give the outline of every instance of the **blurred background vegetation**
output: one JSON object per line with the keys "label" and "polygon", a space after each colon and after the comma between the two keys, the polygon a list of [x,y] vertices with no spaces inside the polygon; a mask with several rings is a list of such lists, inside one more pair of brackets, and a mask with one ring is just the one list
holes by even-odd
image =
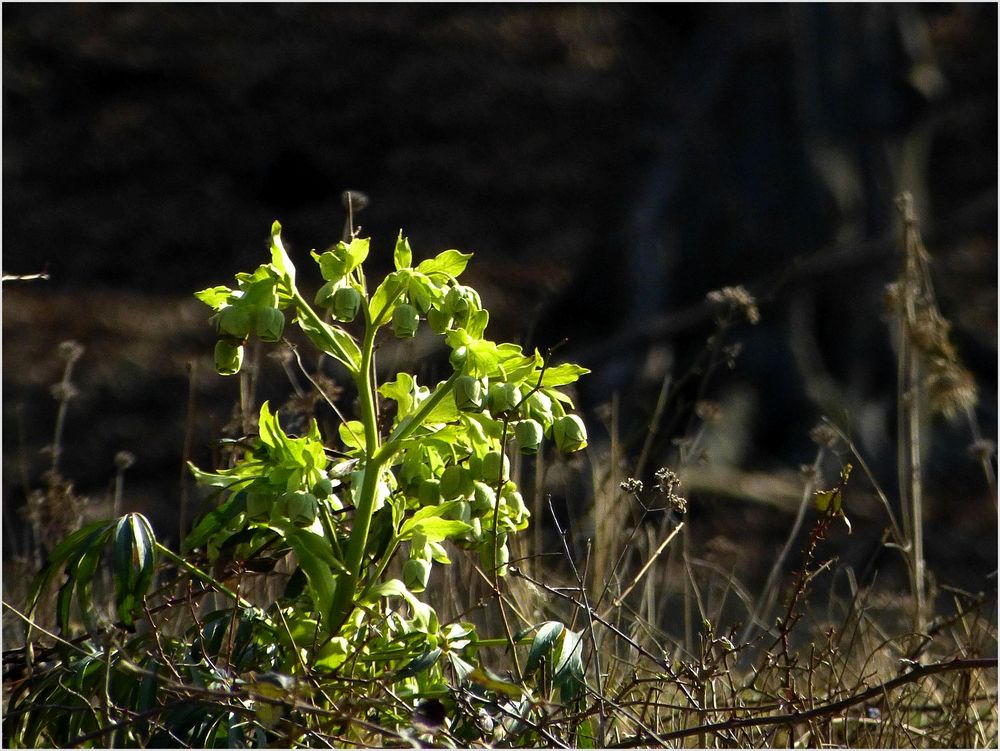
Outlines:
{"label": "blurred background vegetation", "polygon": [[[545,349],[568,337],[558,354],[593,368],[578,397],[592,427],[592,461],[605,464],[611,433],[625,445],[624,477],[644,436],[665,376],[687,373],[715,326],[708,291],[742,283],[758,300],[762,322],[731,333],[742,354],[701,393],[680,394],[666,414],[648,471],[669,462],[681,407],[708,398],[721,409],[708,450],[717,477],[761,475],[772,480],[761,492],[710,486],[691,506],[701,555],[767,569],[791,523],[796,471],[815,451],[807,432],[824,413],[848,429],[891,491],[894,483],[895,359],[881,295],[901,266],[894,196],[911,191],[931,254],[939,301],[963,360],[980,385],[979,422],[995,441],[997,373],[997,10],[994,4],[714,6],[564,5],[5,5],[3,11],[3,271],[7,274],[49,273],[49,280],[3,284],[3,501],[6,556],[35,546],[19,511],[47,468],[58,406],[49,389],[64,373],[58,343],[73,339],[85,348],[73,372],[76,394],[66,409],[60,470],[89,501],[83,514],[106,514],[118,475],[124,477],[123,510],[143,510],[168,543],[176,528],[186,440],[196,464],[212,464],[212,441],[232,418],[240,386],[211,372],[213,332],[192,293],[265,261],[267,230],[277,217],[296,262],[341,238],[343,189],[364,191],[371,203],[357,218],[388,270],[391,243],[402,226],[418,257],[450,247],[477,253],[468,281],[482,291],[495,337]],[[996,511],[978,466],[967,454],[968,426],[940,423],[928,470],[929,567],[944,581],[976,589],[996,566]],[[262,358],[257,396],[284,401],[293,391],[279,361]],[[858,566],[877,548],[883,521],[874,502],[857,512],[875,521],[854,535]],[[587,472],[576,485],[564,484],[565,505],[579,510]],[[584,536],[586,511],[568,514]]]}

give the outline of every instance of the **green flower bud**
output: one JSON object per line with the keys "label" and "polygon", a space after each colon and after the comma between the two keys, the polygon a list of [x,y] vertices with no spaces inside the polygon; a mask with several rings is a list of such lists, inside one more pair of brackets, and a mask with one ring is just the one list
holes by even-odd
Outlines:
{"label": "green flower bud", "polygon": [[485,572],[489,575],[496,573],[500,576],[505,576],[507,572],[507,565],[510,559],[510,554],[507,545],[507,533],[497,533],[495,540],[491,534],[479,545],[480,561]]}
{"label": "green flower bud", "polygon": [[565,415],[554,422],[552,430],[554,440],[557,447],[561,452],[568,453],[577,451],[587,446],[587,431],[581,418],[576,415]]}
{"label": "green flower bud", "polygon": [[280,340],[282,335],[285,322],[285,318],[281,311],[274,307],[259,308],[256,315],[256,331],[257,335],[262,341],[269,342],[276,342]]}
{"label": "green flower bud", "polygon": [[501,495],[503,503],[510,511],[512,515],[512,520],[516,527],[520,528],[523,523],[530,517],[530,512],[527,507],[520,492],[514,489],[505,488]]}
{"label": "green flower bud", "polygon": [[393,330],[396,337],[400,339],[410,338],[414,336],[417,330],[419,323],[419,314],[415,307],[406,303],[402,303],[397,305],[393,312],[392,321]]}
{"label": "green flower bud", "polygon": [[505,481],[509,479],[510,464],[506,455],[498,451],[490,451],[483,457],[482,464],[482,477],[484,481],[492,486],[496,486],[498,480]]}
{"label": "green flower bud", "polygon": [[426,317],[432,331],[436,334],[443,334],[448,330],[452,323],[452,317],[445,312],[432,307],[426,313]]}
{"label": "green flower bud", "polygon": [[239,372],[243,359],[243,346],[234,344],[230,341],[225,339],[221,339],[216,344],[214,352],[214,362],[216,370],[220,375],[233,375]]}
{"label": "green flower bud", "polygon": [[449,515],[452,519],[469,523],[472,517],[471,504],[467,501],[458,501]]}
{"label": "green flower bud", "polygon": [[524,410],[527,416],[539,422],[544,426],[551,424],[553,418],[552,409],[552,399],[540,391],[535,391],[526,400],[524,405]]}
{"label": "green flower bud", "polygon": [[332,482],[329,478],[324,476],[319,479],[312,487],[311,492],[319,499],[326,499],[333,493],[333,486]]}
{"label": "green flower bud", "polygon": [[470,524],[469,538],[473,540],[481,539],[483,534],[482,526],[482,522],[480,518],[476,516],[473,516],[468,523]]}
{"label": "green flower bud", "polygon": [[441,481],[434,478],[424,479],[419,485],[418,500],[421,506],[434,506],[439,504],[442,500],[441,485]]}
{"label": "green flower bud", "polygon": [[482,307],[481,300],[477,292],[469,287],[459,285],[451,288],[445,296],[444,311],[458,321],[463,322],[468,319],[469,314]]}
{"label": "green flower bud", "polygon": [[462,345],[454,349],[449,356],[449,361],[455,371],[461,371],[467,358],[468,350],[466,346]]}
{"label": "green flower bud", "polygon": [[316,518],[318,513],[318,503],[316,498],[313,494],[305,492],[300,492],[286,495],[286,505],[285,512],[288,518],[295,524],[301,526],[310,526]]}
{"label": "green flower bud", "polygon": [[502,415],[512,410],[521,401],[521,392],[517,385],[510,383],[494,383],[489,388],[487,398],[487,406],[490,412],[494,417]]}
{"label": "green flower bud", "polygon": [[446,295],[445,300],[445,312],[454,317],[461,318],[467,315],[469,310],[470,305],[468,297],[463,291],[462,286],[455,286],[450,289]]}
{"label": "green flower bud", "polygon": [[347,286],[338,288],[333,294],[330,307],[332,315],[339,321],[344,322],[352,322],[356,317],[360,309],[362,300],[361,295],[354,287]]}
{"label": "green flower bud", "polygon": [[456,405],[460,411],[475,412],[481,412],[485,405],[483,382],[472,376],[461,376],[456,382],[454,388],[454,397]]}
{"label": "green flower bud", "polygon": [[441,495],[444,500],[452,500],[469,497],[473,492],[473,479],[468,471],[463,467],[456,465],[451,465],[444,470],[441,476],[440,487]]}
{"label": "green flower bud", "polygon": [[319,307],[328,308],[332,306],[333,298],[337,290],[343,286],[339,282],[327,281],[320,288],[317,292],[314,298],[314,304]]}
{"label": "green flower bud", "polygon": [[245,307],[234,305],[228,305],[220,311],[218,319],[218,331],[221,335],[228,336],[241,341],[249,335],[252,325],[251,314]]}
{"label": "green flower bud", "polygon": [[520,453],[527,455],[536,455],[543,440],[543,429],[541,424],[536,420],[530,419],[522,420],[515,424],[515,437]]}
{"label": "green flower bud", "polygon": [[423,591],[426,587],[432,567],[432,562],[416,558],[409,558],[403,566],[403,583],[411,592],[418,593]]}
{"label": "green flower bud", "polygon": [[251,491],[247,493],[246,502],[246,508],[247,516],[252,519],[259,520],[267,517],[274,500],[271,494],[261,492]]}
{"label": "green flower bud", "polygon": [[474,497],[470,504],[470,510],[471,514],[477,517],[481,517],[493,511],[496,503],[496,498],[494,490],[484,482],[475,481],[474,486]]}

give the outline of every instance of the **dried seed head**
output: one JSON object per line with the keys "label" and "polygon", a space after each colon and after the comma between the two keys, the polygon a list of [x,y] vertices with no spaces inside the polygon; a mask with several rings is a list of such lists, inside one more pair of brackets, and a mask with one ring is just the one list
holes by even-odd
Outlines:
{"label": "dried seed head", "polygon": [[627,493],[637,494],[643,492],[643,483],[638,479],[629,477],[620,483],[620,488]]}
{"label": "dried seed head", "polygon": [[910,333],[914,346],[928,357],[940,357],[954,361],[957,357],[957,352],[950,340],[950,335],[951,324],[934,308],[923,308],[917,311]]}
{"label": "dried seed head", "polygon": [[814,443],[827,448],[831,448],[835,446],[838,439],[838,435],[835,429],[825,423],[820,423],[810,430],[809,437]]}
{"label": "dried seed head", "polygon": [[342,194],[342,204],[344,208],[356,213],[361,211],[367,207],[369,203],[369,199],[366,193],[357,191],[345,190]]}
{"label": "dried seed head", "polygon": [[123,450],[116,453],[114,459],[115,466],[119,471],[123,471],[131,467],[135,463],[136,459],[134,454],[126,450]]}
{"label": "dried seed head", "polygon": [[75,340],[66,340],[59,344],[57,350],[59,356],[69,363],[73,363],[81,357],[85,350],[84,346]]}
{"label": "dried seed head", "polygon": [[654,477],[657,482],[657,489],[664,497],[667,502],[674,511],[679,514],[685,514],[687,510],[687,500],[676,492],[680,485],[680,478],[676,473],[667,468],[661,468],[654,473]]}
{"label": "dried seed head", "polygon": [[955,362],[944,358],[935,358],[930,362],[928,375],[925,381],[928,395],[928,401],[932,411],[951,419],[956,413],[974,409],[978,400],[976,386],[971,373]]}
{"label": "dried seed head", "polygon": [[709,292],[706,297],[709,302],[721,306],[726,306],[730,311],[740,309],[750,324],[757,324],[760,320],[760,314],[754,297],[742,285],[726,287]]}

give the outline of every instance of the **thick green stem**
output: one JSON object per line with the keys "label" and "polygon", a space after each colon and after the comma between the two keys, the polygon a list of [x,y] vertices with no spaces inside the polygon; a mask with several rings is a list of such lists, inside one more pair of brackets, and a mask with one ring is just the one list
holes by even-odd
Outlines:
{"label": "thick green stem", "polygon": [[373,514],[377,487],[383,464],[374,459],[379,448],[379,441],[372,367],[375,334],[377,330],[366,309],[365,314],[366,329],[361,349],[361,361],[359,371],[354,374],[365,437],[364,480],[356,501],[355,517],[348,543],[345,562],[348,574],[338,580],[330,616],[331,634],[339,629],[351,611]]}
{"label": "thick green stem", "polygon": [[400,444],[407,438],[421,425],[427,417],[447,395],[451,394],[455,384],[461,375],[461,371],[456,371],[445,381],[439,384],[431,395],[422,403],[417,411],[402,421],[396,429],[390,439],[381,449],[375,458],[384,462],[393,456],[399,449]]}
{"label": "thick green stem", "polygon": [[[366,445],[366,460],[363,484],[356,502],[355,517],[347,549],[346,564],[349,573],[338,580],[332,608],[330,624],[331,633],[338,631],[350,614],[353,607],[362,568],[378,485],[383,469],[399,449],[402,442],[423,422],[426,417],[451,391],[460,374],[456,372],[448,379],[440,384],[416,412],[400,425],[392,439],[379,448],[375,449],[376,443],[370,439]],[[369,388],[362,390],[359,378],[359,394],[367,394],[372,400],[370,405],[362,402],[362,412],[371,422],[371,430],[376,430],[373,394]],[[362,363],[370,362],[369,341],[367,336],[362,351]],[[366,424],[366,437],[370,427]]]}

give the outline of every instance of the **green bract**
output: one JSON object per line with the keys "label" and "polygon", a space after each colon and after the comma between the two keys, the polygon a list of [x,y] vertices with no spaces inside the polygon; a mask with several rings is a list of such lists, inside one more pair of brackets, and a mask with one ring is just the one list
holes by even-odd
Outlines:
{"label": "green bract", "polygon": [[537,420],[529,419],[522,420],[515,424],[515,437],[520,453],[527,455],[533,455],[537,453],[543,439],[543,435],[544,431],[542,426]]}
{"label": "green bract", "polygon": [[510,559],[510,554],[507,545],[507,533],[499,532],[496,536],[488,535],[479,546],[481,564],[487,574],[491,575],[495,573],[500,576],[506,575],[507,565]]}
{"label": "green bract", "polygon": [[411,592],[418,593],[425,589],[429,578],[432,566],[431,562],[418,558],[410,558],[405,563],[403,569],[403,583]]}
{"label": "green bract", "polygon": [[392,324],[394,333],[397,338],[410,338],[414,336],[417,330],[419,323],[419,315],[417,309],[413,306],[405,303],[401,303],[395,308],[392,318]]}
{"label": "green bract", "polygon": [[256,331],[257,335],[262,341],[269,342],[276,342],[280,340],[283,332],[285,322],[284,317],[280,310],[274,307],[265,307],[258,310],[256,316]]}
{"label": "green bract", "polygon": [[338,290],[343,288],[339,281],[328,281],[321,286],[314,297],[314,304],[317,306],[327,308],[331,307],[335,294]]}
{"label": "green bract", "polygon": [[472,515],[479,517],[491,512],[495,506],[496,502],[495,492],[491,486],[484,482],[476,481],[474,484],[473,499],[470,506]]}
{"label": "green bract", "polygon": [[433,506],[439,504],[443,497],[441,489],[441,481],[434,478],[429,478],[424,480],[420,484],[418,494],[418,500],[421,506]]}
{"label": "green bract", "polygon": [[473,491],[473,479],[470,472],[466,469],[457,465],[453,465],[446,468],[441,476],[440,489],[442,497],[446,500],[451,500],[471,496]]}
{"label": "green bract", "polygon": [[552,400],[545,394],[540,391],[536,391],[527,397],[524,406],[524,410],[528,416],[545,426],[551,425],[553,418],[553,407]]}
{"label": "green bract", "polygon": [[517,406],[521,399],[521,392],[517,385],[512,383],[496,383],[490,385],[487,397],[487,406],[490,412],[494,416],[500,416],[505,414]]}
{"label": "green bract", "polygon": [[583,420],[576,415],[565,415],[554,422],[552,427],[553,439],[558,449],[567,453],[577,451],[587,446],[587,433]]}
{"label": "green bract", "polygon": [[334,292],[330,306],[332,315],[339,321],[348,322],[354,321],[359,311],[362,300],[361,295],[357,290],[352,287],[341,287]]}
{"label": "green bract", "polygon": [[269,493],[256,491],[249,491],[246,497],[246,509],[248,516],[254,519],[261,519],[267,517],[273,504],[274,500],[273,496]]}
{"label": "green bract", "polygon": [[482,381],[472,376],[462,376],[455,382],[454,393],[454,400],[458,409],[465,412],[481,412],[485,405],[484,386]]}
{"label": "green bract", "polygon": [[503,482],[509,479],[509,461],[505,455],[499,451],[494,450],[485,454],[482,460],[482,467],[481,471],[483,480],[488,483],[495,486],[498,481]]}
{"label": "green bract", "polygon": [[464,365],[468,355],[468,348],[463,345],[453,349],[449,357],[449,361],[455,371],[461,371]]}
{"label": "green bract", "polygon": [[222,338],[216,343],[214,353],[214,363],[216,371],[221,375],[233,375],[239,372],[243,359],[243,346]]}
{"label": "green bract", "polygon": [[251,312],[242,306],[230,305],[225,307],[220,311],[218,319],[218,332],[222,335],[228,336],[238,340],[243,340],[249,335],[252,323]]}
{"label": "green bract", "polygon": [[311,525],[316,518],[318,513],[318,504],[317,499],[313,494],[306,492],[296,492],[285,497],[285,511],[289,519],[295,524],[301,526],[306,526]]}
{"label": "green bract", "polygon": [[449,290],[445,297],[444,304],[444,310],[448,315],[461,322],[465,322],[471,313],[481,309],[481,301],[477,292],[468,286],[457,285]]}
{"label": "green bract", "polygon": [[324,499],[330,496],[333,491],[333,483],[328,477],[323,476],[314,484],[311,490],[317,499]]}

